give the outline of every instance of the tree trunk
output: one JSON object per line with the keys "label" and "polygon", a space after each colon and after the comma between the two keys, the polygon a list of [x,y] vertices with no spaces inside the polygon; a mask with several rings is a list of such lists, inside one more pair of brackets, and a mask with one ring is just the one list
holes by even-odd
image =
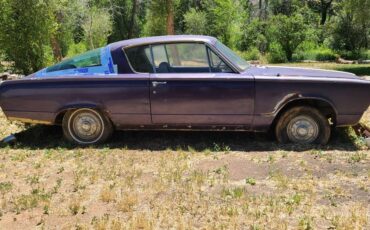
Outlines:
{"label": "tree trunk", "polygon": [[167,32],[168,35],[173,35],[175,34],[174,23],[174,11],[173,0],[167,0]]}
{"label": "tree trunk", "polygon": [[259,18],[261,21],[262,17],[262,0],[259,0]]}
{"label": "tree trunk", "polygon": [[291,50],[287,50],[286,52],[286,56],[289,62],[291,62],[293,58],[293,52]]}
{"label": "tree trunk", "polygon": [[323,25],[326,23],[328,11],[330,9],[332,2],[332,0],[331,0],[328,2],[324,1],[326,0],[321,0],[321,20],[320,24]]}
{"label": "tree trunk", "polygon": [[94,46],[92,34],[93,19],[92,13],[91,12],[90,19],[90,25],[89,34],[89,38],[91,49],[95,49]]}
{"label": "tree trunk", "polygon": [[129,25],[130,27],[128,33],[128,39],[132,38],[133,36],[134,31],[135,27],[135,20],[137,8],[138,2],[138,0],[132,0],[132,10],[131,14],[130,25]]}
{"label": "tree trunk", "polygon": [[59,42],[54,35],[53,37],[52,35],[51,40],[51,46],[53,53],[54,59],[59,62],[63,59],[63,57],[61,49]]}

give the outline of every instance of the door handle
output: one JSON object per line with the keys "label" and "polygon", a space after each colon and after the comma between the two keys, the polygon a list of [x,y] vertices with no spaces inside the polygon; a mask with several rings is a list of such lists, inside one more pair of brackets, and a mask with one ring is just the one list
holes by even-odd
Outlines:
{"label": "door handle", "polygon": [[159,82],[157,81],[153,81],[152,83],[153,87],[157,87],[159,85],[164,85],[168,83],[164,81]]}

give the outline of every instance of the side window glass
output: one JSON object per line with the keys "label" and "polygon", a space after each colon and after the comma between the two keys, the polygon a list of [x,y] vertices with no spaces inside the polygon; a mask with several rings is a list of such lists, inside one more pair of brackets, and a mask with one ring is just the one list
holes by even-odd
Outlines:
{"label": "side window glass", "polygon": [[150,47],[148,46],[138,46],[140,47],[136,47],[128,48],[124,50],[125,52],[129,62],[134,71],[142,73],[152,73],[153,71],[153,67],[151,62]]}
{"label": "side window glass", "polygon": [[211,71],[209,66],[206,46],[204,44],[194,43],[176,43],[174,44],[165,44],[152,46],[154,61],[156,68],[156,73],[206,73]]}
{"label": "side window glass", "polygon": [[208,50],[210,62],[211,71],[214,72],[232,73],[233,73],[233,71],[224,61],[220,59],[220,57],[211,50],[208,48],[207,48]]}
{"label": "side window glass", "polygon": [[101,66],[101,48],[99,48],[74,57],[61,62],[61,63],[57,64],[46,69],[46,72],[52,72],[64,70],[80,68]]}
{"label": "side window glass", "polygon": [[152,47],[153,53],[154,63],[157,68],[161,63],[165,62],[169,63],[168,56],[166,48],[168,48],[164,45],[157,45],[159,46],[154,46]]}

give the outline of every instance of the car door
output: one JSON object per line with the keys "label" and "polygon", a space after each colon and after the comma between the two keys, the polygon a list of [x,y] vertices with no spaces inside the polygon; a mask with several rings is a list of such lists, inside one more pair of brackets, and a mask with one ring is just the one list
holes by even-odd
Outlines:
{"label": "car door", "polygon": [[155,124],[172,125],[234,125],[246,127],[250,127],[252,121],[254,109],[254,81],[253,77],[233,72],[218,55],[203,43],[189,43],[160,44],[151,46],[153,62],[156,70],[150,76],[150,92],[152,121]]}

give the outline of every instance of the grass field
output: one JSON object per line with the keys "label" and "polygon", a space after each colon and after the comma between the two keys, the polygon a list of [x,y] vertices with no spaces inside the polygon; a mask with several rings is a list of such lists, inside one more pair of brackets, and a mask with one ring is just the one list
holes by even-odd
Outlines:
{"label": "grass field", "polygon": [[[25,126],[21,124],[8,122],[0,110],[0,138],[16,132],[18,141],[14,146],[0,145],[0,229],[210,229],[370,229],[370,153],[363,140],[355,136],[352,129],[337,129],[329,145],[325,147],[309,146],[280,145],[269,139],[268,135],[239,132],[152,132],[144,131],[116,132],[111,141],[105,145],[86,148],[75,147],[64,141],[60,127],[38,126]],[[370,108],[361,121],[370,125]]]}

